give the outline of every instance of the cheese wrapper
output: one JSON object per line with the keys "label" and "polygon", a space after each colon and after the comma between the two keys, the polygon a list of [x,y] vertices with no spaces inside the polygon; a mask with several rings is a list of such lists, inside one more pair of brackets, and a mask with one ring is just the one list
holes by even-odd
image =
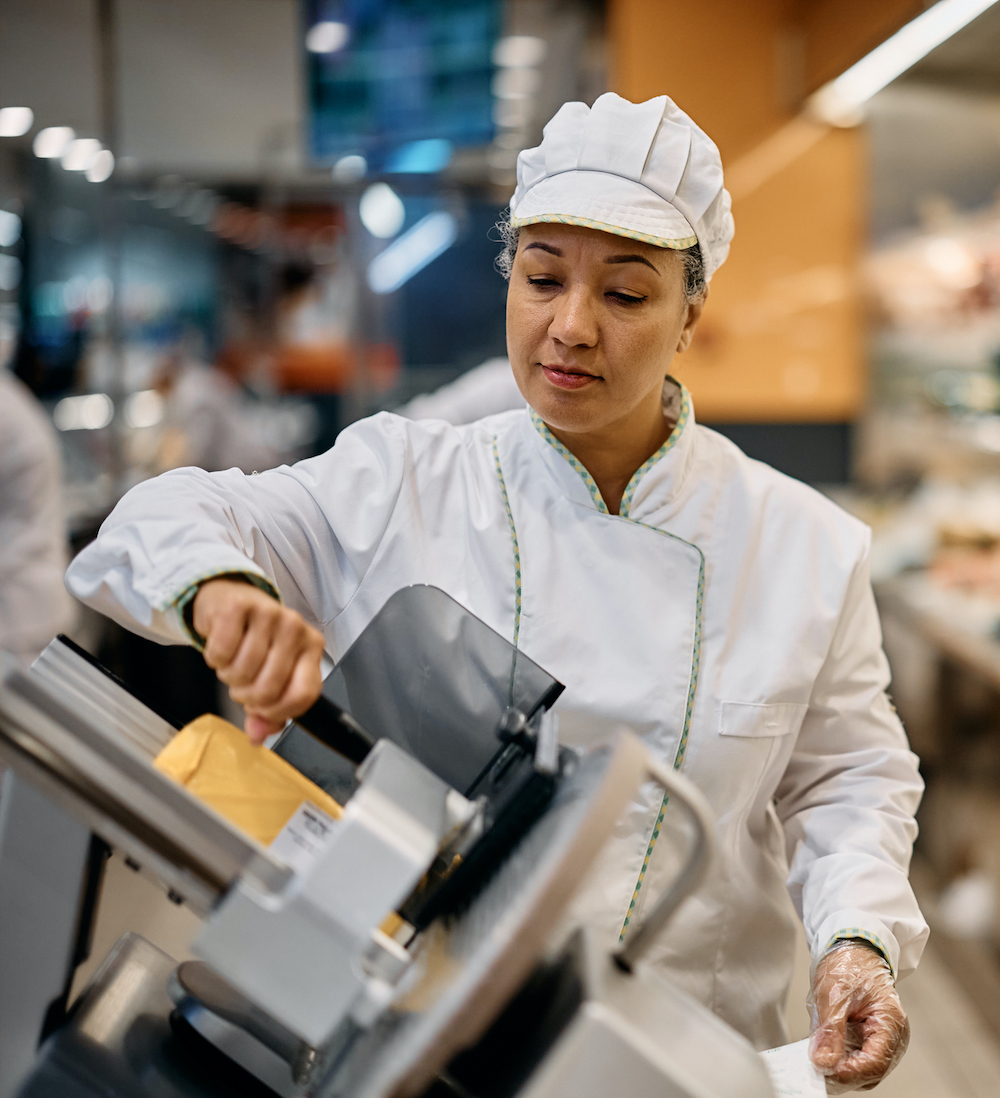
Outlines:
{"label": "cheese wrapper", "polygon": [[180,730],[153,761],[157,769],[175,781],[265,846],[269,846],[304,801],[312,803],[334,819],[341,818],[342,808],[335,800],[284,760],[263,746],[253,746],[242,730],[217,716],[206,713]]}

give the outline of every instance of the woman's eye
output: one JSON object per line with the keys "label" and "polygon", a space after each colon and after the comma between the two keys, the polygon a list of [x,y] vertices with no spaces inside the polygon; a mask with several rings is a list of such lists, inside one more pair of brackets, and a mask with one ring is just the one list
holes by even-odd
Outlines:
{"label": "woman's eye", "polygon": [[616,291],[608,292],[608,296],[622,303],[630,305],[639,304],[646,300],[646,295],[634,295]]}
{"label": "woman's eye", "polygon": [[530,285],[545,288],[551,288],[559,285],[558,281],[555,279],[543,277],[529,277],[527,281]]}

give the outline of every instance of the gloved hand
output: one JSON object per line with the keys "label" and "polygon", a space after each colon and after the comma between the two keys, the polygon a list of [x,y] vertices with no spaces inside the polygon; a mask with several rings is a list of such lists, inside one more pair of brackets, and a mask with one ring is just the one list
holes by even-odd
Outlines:
{"label": "gloved hand", "polygon": [[856,941],[846,941],[833,947],[818,963],[808,1001],[812,1019],[811,1058],[817,1069],[826,1076],[828,1094],[839,1094],[852,1090],[871,1090],[896,1066],[908,1046],[910,1031],[909,1023],[899,999],[888,963],[878,951]]}

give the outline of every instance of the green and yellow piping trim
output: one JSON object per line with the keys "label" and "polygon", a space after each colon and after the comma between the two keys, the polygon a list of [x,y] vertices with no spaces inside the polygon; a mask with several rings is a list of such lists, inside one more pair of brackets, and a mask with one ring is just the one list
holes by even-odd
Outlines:
{"label": "green and yellow piping trim", "polygon": [[[660,448],[637,469],[630,479],[623,494],[619,514],[630,521],[629,512],[634,495],[643,476],[675,446],[690,418],[691,407],[690,396],[685,387],[681,386],[681,406],[677,421],[670,435]],[[574,454],[559,441],[534,409],[530,409],[532,422],[538,432],[575,470],[584,482],[598,511],[604,514],[610,513],[597,485],[592,476]]]}
{"label": "green and yellow piping trim", "polygon": [[[699,675],[706,567],[704,554],[698,546],[666,531],[631,518],[629,512],[636,489],[643,476],[675,446],[690,418],[691,406],[689,392],[681,385],[681,409],[675,426],[668,439],[631,477],[624,492],[619,513],[621,517],[695,549],[699,556],[699,571],[697,587],[691,673],[681,736],[673,764],[675,772],[681,768],[688,744]],[[532,408],[531,419],[538,432],[571,466],[582,478],[598,511],[604,514],[611,514],[593,477],[583,465],[554,435],[538,414]],[[623,940],[637,904],[653,851],[660,834],[669,797],[664,794],[647,846],[643,861],[620,932],[619,941]],[[518,556],[518,607],[520,607],[520,564]],[[496,441],[493,449],[496,456]]]}
{"label": "green and yellow piping trim", "polygon": [[684,250],[698,244],[698,238],[695,234],[680,238],[668,238],[636,230],[626,229],[611,223],[575,215],[555,214],[528,215],[523,218],[511,217],[511,228],[518,229],[531,224],[546,223],[568,224],[590,228],[627,238],[674,250]]}
{"label": "green and yellow piping trim", "polygon": [[[699,555],[699,572],[696,597],[695,624],[692,651],[692,666],[681,737],[672,768],[678,772],[682,765],[689,738],[700,668],[700,656],[705,580],[705,557],[700,548],[674,535],[644,523],[637,523],[695,549]],[[633,912],[639,900],[639,896],[654,848],[659,836],[669,798],[668,794],[664,793],[647,847],[643,861],[620,932],[619,941],[624,939]]]}
{"label": "green and yellow piping trim", "polygon": [[513,705],[514,689],[514,681],[518,646],[522,600],[522,587],[520,553],[515,523],[500,461],[497,437],[493,436],[492,449],[498,479],[511,533],[515,573],[515,605],[512,643],[514,650],[512,661],[509,689],[509,704]]}
{"label": "green and yellow piping trim", "polygon": [[878,935],[857,926],[841,929],[832,935],[826,943],[821,952],[820,957],[829,952],[831,948],[841,942],[849,942],[855,940],[860,940],[869,944],[881,953],[889,967],[893,980],[897,980],[897,974],[892,962],[888,948]]}

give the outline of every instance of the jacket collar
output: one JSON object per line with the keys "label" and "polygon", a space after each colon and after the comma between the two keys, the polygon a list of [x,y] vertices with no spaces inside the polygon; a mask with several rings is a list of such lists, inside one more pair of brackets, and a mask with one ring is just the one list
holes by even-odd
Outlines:
{"label": "jacket collar", "polygon": [[[684,386],[669,376],[663,390],[664,414],[675,421],[672,432],[662,446],[636,470],[625,489],[620,509],[620,516],[641,523],[677,495],[688,466],[695,433],[695,418],[690,395]],[[587,502],[601,513],[609,513],[596,482],[584,466],[554,435],[534,410],[529,408],[531,419],[538,437],[549,445],[544,448],[549,455],[558,454],[564,461],[546,462],[564,483],[569,472],[568,494],[582,502]],[[586,492],[580,492],[581,483]]]}

